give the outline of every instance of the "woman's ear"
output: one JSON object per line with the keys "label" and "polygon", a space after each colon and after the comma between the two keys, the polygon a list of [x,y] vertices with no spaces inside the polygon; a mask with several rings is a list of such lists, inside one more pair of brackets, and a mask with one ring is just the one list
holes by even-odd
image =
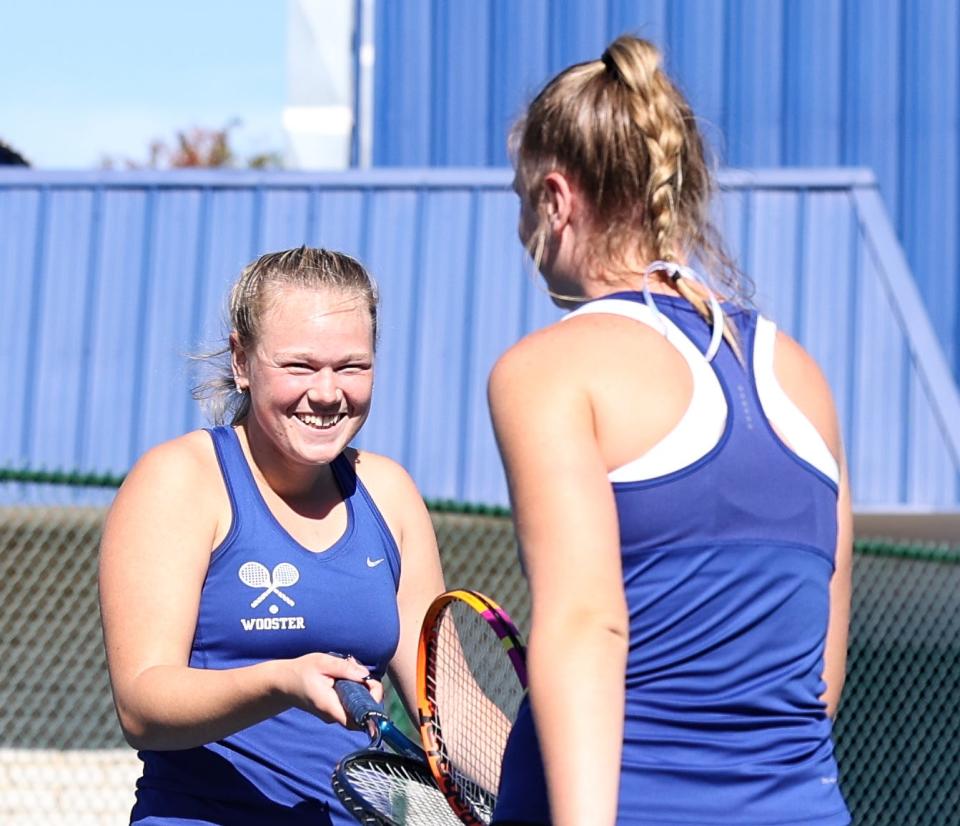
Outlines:
{"label": "woman's ear", "polygon": [[234,379],[238,392],[245,392],[249,387],[248,364],[246,351],[240,342],[239,336],[236,331],[232,331],[229,337],[229,343],[231,355],[231,362]]}
{"label": "woman's ear", "polygon": [[565,228],[570,221],[575,207],[576,196],[569,180],[562,172],[555,170],[546,175],[543,182],[543,197],[542,202],[548,227],[551,233],[559,234]]}

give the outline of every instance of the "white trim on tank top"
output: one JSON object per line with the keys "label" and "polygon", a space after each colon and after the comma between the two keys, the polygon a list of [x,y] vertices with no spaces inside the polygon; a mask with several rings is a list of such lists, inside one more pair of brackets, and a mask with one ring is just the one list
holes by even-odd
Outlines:
{"label": "white trim on tank top", "polygon": [[[727,405],[719,380],[703,354],[674,322],[661,313],[655,315],[648,306],[627,299],[598,299],[569,313],[565,319],[588,314],[613,314],[633,319],[662,333],[684,358],[690,368],[693,380],[693,390],[690,402],[681,419],[668,434],[641,456],[609,472],[610,482],[628,482],[649,480],[681,470],[693,464],[712,450],[722,437],[727,417]],[[789,449],[835,482],[840,478],[837,464],[818,431],[786,394],[776,379],[772,364],[777,326],[759,316],[753,356],[753,364],[761,406],[766,417]]]}
{"label": "white trim on tank top", "polygon": [[753,366],[760,403],[765,415],[787,447],[834,482],[839,485],[839,466],[822,435],[782,388],[775,375],[774,357],[777,329],[775,323],[758,315],[753,356]]}

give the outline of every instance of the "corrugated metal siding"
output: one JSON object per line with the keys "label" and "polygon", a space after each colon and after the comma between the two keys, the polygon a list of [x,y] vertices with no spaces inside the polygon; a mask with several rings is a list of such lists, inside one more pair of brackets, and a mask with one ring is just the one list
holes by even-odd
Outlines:
{"label": "corrugated metal siding", "polygon": [[548,77],[573,62],[596,59],[611,38],[631,30],[662,45],[670,69],[683,86],[726,165],[739,167],[860,165],[874,170],[954,373],[960,374],[960,6],[955,0],[561,0],[446,3],[439,0],[378,1],[374,163],[387,166],[502,165],[507,163],[506,134],[524,105]]}
{"label": "corrugated metal siding", "polygon": [[[202,423],[188,392],[190,381],[185,355],[219,339],[223,295],[244,264],[261,252],[306,243],[344,250],[361,257],[382,284],[382,318],[375,405],[360,444],[394,457],[407,466],[427,497],[506,504],[506,494],[485,405],[485,380],[496,356],[527,332],[559,317],[530,271],[516,236],[516,204],[507,170],[388,170],[334,175],[175,173],[157,174],[0,172],[0,351],[7,393],[0,429],[0,466],[123,473],[150,446]],[[861,171],[823,170],[815,172],[727,172],[718,214],[734,251],[758,283],[757,304],[809,347],[822,364],[836,395],[850,452],[856,502],[860,507],[958,508],[957,448],[960,444],[960,402],[884,212],[871,174]],[[50,499],[9,484],[0,498]]]}

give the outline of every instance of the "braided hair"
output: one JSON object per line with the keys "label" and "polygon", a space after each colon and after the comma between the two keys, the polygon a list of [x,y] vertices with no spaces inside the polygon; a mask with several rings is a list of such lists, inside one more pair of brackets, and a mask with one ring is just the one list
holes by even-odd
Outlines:
{"label": "braided hair", "polygon": [[[653,43],[631,36],[621,36],[607,47],[600,59],[571,66],[551,80],[533,101],[514,130],[512,140],[517,175],[538,215],[539,225],[529,241],[532,256],[542,249],[547,225],[544,179],[550,171],[559,169],[573,181],[590,208],[596,235],[591,246],[597,259],[612,273],[629,260],[676,262],[695,257],[727,299],[739,304],[749,298],[750,286],[728,256],[708,212],[716,188],[696,118],[686,99],[662,68],[662,55]],[[712,314],[702,293],[682,277],[673,280],[678,291],[709,322]],[[742,354],[732,325],[724,325],[724,336],[739,358]]]}

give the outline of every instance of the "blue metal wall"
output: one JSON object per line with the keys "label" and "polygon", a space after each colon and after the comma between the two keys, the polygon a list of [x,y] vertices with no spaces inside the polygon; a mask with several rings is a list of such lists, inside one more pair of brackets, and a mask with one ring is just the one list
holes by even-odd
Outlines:
{"label": "blue metal wall", "polygon": [[960,376],[960,20],[960,4],[953,0],[540,0],[486,0],[450,4],[444,0],[379,0],[376,27],[377,42],[374,159],[378,165],[505,165],[505,138],[510,125],[544,81],[569,63],[598,58],[608,41],[628,30],[661,44],[670,68],[687,93],[725,165],[737,167],[804,166],[857,166],[873,168],[936,329],[956,375]]}
{"label": "blue metal wall", "polygon": [[[359,256],[377,276],[382,286],[382,333],[374,407],[360,444],[394,457],[407,466],[427,497],[506,504],[505,489],[485,406],[485,379],[496,356],[525,333],[558,317],[530,274],[515,233],[517,209],[507,170],[414,170],[328,175],[228,173],[48,173],[0,170],[0,350],[5,398],[0,410],[0,466],[124,473],[146,448],[202,423],[188,393],[187,353],[220,336],[222,297],[244,263],[265,251],[307,243],[345,250]],[[856,503],[861,507],[960,508],[960,401],[869,171],[825,170],[802,173],[782,171],[723,174],[722,221],[735,252],[758,281],[758,304],[809,347],[823,365],[836,394],[848,445]],[[0,500],[38,500],[48,495],[10,484],[0,487]]]}

